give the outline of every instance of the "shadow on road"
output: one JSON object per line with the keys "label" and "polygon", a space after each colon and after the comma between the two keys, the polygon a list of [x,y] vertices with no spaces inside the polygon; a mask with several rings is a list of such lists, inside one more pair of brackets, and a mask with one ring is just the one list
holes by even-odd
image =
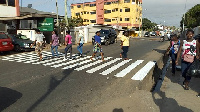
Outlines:
{"label": "shadow on road", "polygon": [[122,108],[118,109],[119,108],[116,108],[112,111],[115,112],[124,112]]}
{"label": "shadow on road", "polygon": [[46,99],[51,92],[55,90],[55,88],[59,86],[61,82],[62,83],[67,77],[68,76],[69,76],[72,71],[73,70],[64,70],[63,73],[63,77],[59,80],[54,77],[53,75],[52,77],[51,75],[49,88],[46,93],[37,100],[32,106],[27,109],[27,112],[30,112],[34,110],[42,101]]}
{"label": "shadow on road", "polygon": [[159,53],[164,54],[166,50],[156,49],[152,49],[155,51]]}
{"label": "shadow on road", "polygon": [[165,94],[165,92],[160,91],[158,92],[152,92],[152,97],[156,105],[159,106],[160,110],[160,112],[193,112],[192,110],[185,107],[179,105],[175,99],[171,98],[167,98]]}
{"label": "shadow on road", "polygon": [[2,111],[14,103],[19,99],[23,96],[22,95],[20,92],[4,87],[0,87],[0,111]]}

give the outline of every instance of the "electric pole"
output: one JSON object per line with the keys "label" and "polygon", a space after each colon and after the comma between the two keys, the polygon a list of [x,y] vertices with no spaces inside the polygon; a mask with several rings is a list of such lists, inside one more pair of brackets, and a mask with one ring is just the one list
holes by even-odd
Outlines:
{"label": "electric pole", "polygon": [[57,26],[59,26],[58,15],[58,5],[57,0],[56,1],[56,5],[57,17],[57,24],[56,22]]}
{"label": "electric pole", "polygon": [[66,26],[68,26],[68,22],[67,9],[67,0],[65,0],[65,18]]}

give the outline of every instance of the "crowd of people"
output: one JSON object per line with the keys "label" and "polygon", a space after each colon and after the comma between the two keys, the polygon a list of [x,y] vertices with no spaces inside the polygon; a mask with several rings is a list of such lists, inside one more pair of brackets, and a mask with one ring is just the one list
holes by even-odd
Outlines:
{"label": "crowd of people", "polygon": [[[45,36],[41,33],[39,29],[35,29],[36,33],[35,36],[35,40],[33,44],[30,46],[36,46],[35,49],[35,51],[38,57],[41,62],[43,60],[42,53]],[[99,54],[100,52],[102,61],[106,61],[104,59],[104,54],[102,49],[101,42],[100,31],[97,31],[95,36],[94,37],[95,41],[93,49],[93,53],[90,59],[93,60],[93,59],[98,52]],[[124,30],[123,35],[121,38],[121,44],[120,44],[122,51],[120,54],[120,57],[128,61],[127,54],[129,47],[129,41],[128,32]],[[59,43],[59,39],[58,32],[55,30],[53,30],[52,33],[52,38],[50,43],[52,55],[52,58],[57,57],[59,57],[58,50]],[[65,42],[64,42],[66,47],[65,48],[64,53],[65,51],[65,57],[63,58],[67,59],[67,53],[70,53],[70,55],[69,59],[73,59],[72,56],[72,36],[70,35],[70,31],[66,31]],[[77,49],[79,52],[80,57],[83,57],[83,50],[84,40],[84,34],[83,30],[80,30],[79,33],[77,41]]]}

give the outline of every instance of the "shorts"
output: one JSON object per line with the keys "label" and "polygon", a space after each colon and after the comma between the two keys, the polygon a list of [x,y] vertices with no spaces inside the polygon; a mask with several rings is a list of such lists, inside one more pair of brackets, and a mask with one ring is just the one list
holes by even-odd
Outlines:
{"label": "shorts", "polygon": [[101,52],[102,52],[102,48],[98,46],[98,45],[95,41],[95,44],[93,50],[94,53]]}

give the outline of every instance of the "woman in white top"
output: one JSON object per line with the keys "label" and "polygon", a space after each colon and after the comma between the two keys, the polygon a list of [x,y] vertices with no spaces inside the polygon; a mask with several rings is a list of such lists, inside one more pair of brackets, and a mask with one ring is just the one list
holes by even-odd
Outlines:
{"label": "woman in white top", "polygon": [[[191,59],[196,57],[198,60],[199,58],[199,56],[197,55],[199,51],[199,48],[196,46],[198,46],[198,42],[197,41],[193,39],[194,31],[190,29],[188,29],[186,33],[187,38],[186,39],[186,40],[181,41],[181,42],[178,52],[176,62],[176,66],[178,63],[178,61],[181,55],[182,59],[181,60],[181,69],[182,75],[185,79],[183,83],[184,88],[185,90],[189,90],[189,86],[188,86],[191,79],[191,77],[186,75],[187,71],[191,65],[193,63],[194,59],[191,61]],[[190,59],[186,57],[191,57]]]}

